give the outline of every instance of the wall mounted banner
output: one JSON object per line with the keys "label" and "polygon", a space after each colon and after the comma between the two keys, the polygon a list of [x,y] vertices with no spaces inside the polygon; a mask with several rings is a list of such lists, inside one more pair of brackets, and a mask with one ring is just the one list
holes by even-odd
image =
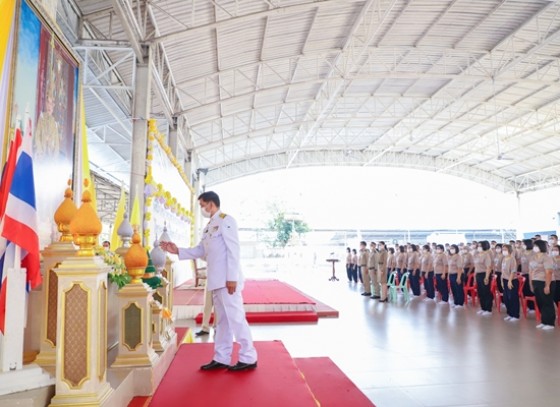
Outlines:
{"label": "wall mounted banner", "polygon": [[57,233],[53,218],[54,212],[62,200],[68,179],[72,178],[75,147],[77,99],[79,64],[77,60],[55,31],[28,1],[22,0],[18,5],[15,51],[13,55],[14,61],[12,76],[12,92],[9,104],[9,132],[12,133],[16,127],[22,127],[30,119],[32,123],[33,153],[40,243],[42,247],[50,243]]}

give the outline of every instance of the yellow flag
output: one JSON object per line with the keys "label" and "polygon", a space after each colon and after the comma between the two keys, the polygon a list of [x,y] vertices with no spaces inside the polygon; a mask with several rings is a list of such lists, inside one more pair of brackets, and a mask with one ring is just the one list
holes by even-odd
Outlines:
{"label": "yellow flag", "polygon": [[141,229],[141,221],[140,217],[139,200],[137,194],[136,194],[134,198],[134,200],[130,217],[130,222],[131,226],[137,226],[139,232]]}
{"label": "yellow flag", "polygon": [[92,200],[91,202],[92,206],[97,214],[97,203],[96,199],[95,186],[91,176],[89,164],[89,159],[87,139],[87,131],[85,111],[85,106],[83,94],[83,89],[84,88],[80,87],[80,108],[81,116],[80,120],[81,128],[81,163],[82,179],[88,179],[89,183],[89,188],[91,195]]}
{"label": "yellow flag", "polygon": [[114,251],[121,246],[122,243],[120,237],[117,232],[121,224],[124,219],[126,199],[124,190],[121,185],[121,195],[118,204],[115,219],[113,224],[113,228],[111,236],[111,250]]}
{"label": "yellow flag", "polygon": [[14,15],[15,4],[15,0],[0,0],[0,81],[4,74],[3,70],[5,58],[10,56],[7,55],[8,45],[12,29],[12,22]]}

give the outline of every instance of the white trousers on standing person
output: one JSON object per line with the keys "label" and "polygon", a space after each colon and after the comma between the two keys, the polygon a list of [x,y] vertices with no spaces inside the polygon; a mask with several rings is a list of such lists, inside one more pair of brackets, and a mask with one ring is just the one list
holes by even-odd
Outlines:
{"label": "white trousers on standing person", "polygon": [[[212,291],[210,291],[205,287],[204,292],[205,290],[204,306],[202,322],[201,330],[208,332],[210,332],[210,321],[213,305],[213,298]],[[216,326],[216,315],[214,315],[213,325]]]}
{"label": "white trousers on standing person", "polygon": [[257,362],[257,352],[253,345],[252,337],[245,313],[241,294],[239,289],[233,294],[229,294],[226,287],[211,291],[213,295],[214,310],[217,317],[214,351],[214,360],[220,363],[229,365],[231,362],[234,338],[240,345],[239,356],[239,361],[245,363],[251,364]]}

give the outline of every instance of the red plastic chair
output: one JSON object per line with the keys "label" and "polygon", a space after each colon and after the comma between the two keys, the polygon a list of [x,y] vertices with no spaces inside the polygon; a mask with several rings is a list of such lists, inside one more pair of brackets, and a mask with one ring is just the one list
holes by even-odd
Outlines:
{"label": "red plastic chair", "polygon": [[503,293],[500,292],[498,288],[498,282],[496,274],[495,276],[494,274],[493,279],[491,285],[491,290],[495,303],[495,304],[499,314],[501,310],[501,304],[503,300]]}
{"label": "red plastic chair", "polygon": [[468,305],[468,296],[470,295],[472,301],[472,305],[474,306],[476,305],[477,289],[477,285],[474,277],[475,277],[474,273],[471,273],[467,278],[467,282],[463,284],[464,295],[465,301],[465,305]]}
{"label": "red plastic chair", "polygon": [[535,313],[536,319],[539,323],[541,319],[540,309],[539,310],[535,296],[525,296],[523,293],[523,288],[526,283],[525,277],[521,276],[517,278],[519,278],[519,293],[524,317],[527,318],[528,310],[528,305],[527,307],[528,302],[533,302],[535,309]]}

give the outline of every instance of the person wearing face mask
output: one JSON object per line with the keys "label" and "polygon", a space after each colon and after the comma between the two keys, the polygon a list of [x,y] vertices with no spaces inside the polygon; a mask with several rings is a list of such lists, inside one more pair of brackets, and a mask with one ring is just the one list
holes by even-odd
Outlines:
{"label": "person wearing face mask", "polygon": [[529,263],[530,273],[530,277],[538,307],[541,312],[541,323],[536,327],[545,330],[550,330],[554,329],[556,317],[554,304],[555,282],[553,279],[553,258],[547,254],[547,245],[545,241],[541,240],[535,240],[533,250],[534,254]]}
{"label": "person wearing face mask", "polygon": [[550,255],[553,261],[553,278],[555,282],[554,302],[559,308],[560,296],[560,247],[557,245],[555,245],[550,248]]}
{"label": "person wearing face mask", "polygon": [[469,246],[465,245],[462,250],[461,255],[461,259],[463,264],[463,268],[462,283],[466,282],[467,279],[470,274],[474,272],[474,267],[473,256],[471,252]]}
{"label": "person wearing face mask", "polygon": [[348,282],[351,283],[352,281],[353,272],[352,257],[351,248],[347,246],[346,250],[347,254],[346,255],[346,267]]}
{"label": "person wearing face mask", "polygon": [[501,267],[503,258],[502,250],[503,244],[496,244],[494,249],[493,264],[493,270],[496,277],[496,282],[499,293],[503,293],[503,287],[501,275],[502,275]]}
{"label": "person wearing face mask", "polygon": [[558,245],[558,236],[555,234],[551,234],[549,237],[548,244],[549,242],[549,250],[553,247]]}
{"label": "person wearing face mask", "polygon": [[371,295],[371,299],[380,299],[379,291],[378,272],[377,274],[378,268],[378,262],[379,254],[377,248],[377,244],[374,242],[370,242],[370,250],[368,262],[368,269],[370,276],[372,286]]}
{"label": "person wearing face mask", "polygon": [[377,292],[380,297],[379,302],[387,302],[387,273],[388,253],[386,249],[385,242],[381,241],[380,240],[378,250],[378,264],[377,275],[378,285]]}
{"label": "person wearing face mask", "polygon": [[462,284],[463,264],[461,255],[459,254],[459,250],[458,245],[452,244],[449,249],[449,255],[447,260],[448,264],[448,272],[454,303],[452,308],[462,308],[464,305],[464,293]]}
{"label": "person wearing face mask", "polygon": [[[532,288],[529,277],[529,265],[534,253],[533,254],[534,243],[532,239],[524,239],[522,242],[519,254],[519,259],[518,270],[525,279],[525,283],[523,287],[523,296],[534,296]],[[534,302],[532,301],[527,302],[527,306],[530,310],[534,310]]]}
{"label": "person wearing face mask", "polygon": [[444,246],[439,243],[436,247],[436,251],[433,262],[433,267],[435,275],[438,293],[441,295],[441,300],[440,304],[448,304],[449,296],[447,277],[448,260],[445,251]]}
{"label": "person wearing face mask", "polygon": [[352,260],[353,270],[352,274],[354,282],[355,282],[359,279],[360,283],[363,283],[362,275],[360,269],[359,271],[358,257],[357,250],[356,249],[352,249]]}
{"label": "person wearing face mask", "polygon": [[[241,293],[244,281],[240,263],[240,249],[237,225],[235,220],[221,211],[219,195],[212,191],[208,191],[201,194],[198,199],[203,217],[209,218],[209,222],[204,229],[200,243],[192,248],[179,248],[172,242],[160,242],[160,247],[164,250],[178,255],[180,260],[202,258],[207,262],[207,289],[211,291],[217,322],[214,347],[214,356],[211,362],[200,367],[203,371],[222,369],[227,369],[234,372],[255,369],[257,365],[257,353],[253,345],[251,332],[247,322]],[[230,365],[233,351],[233,343],[235,339],[240,345],[238,362],[234,365]]]}
{"label": "person wearing face mask", "polygon": [[407,271],[409,274],[409,278],[410,286],[414,297],[420,296],[420,260],[418,255],[417,246],[411,243],[407,248]]}
{"label": "person wearing face mask", "polygon": [[490,245],[488,241],[481,241],[478,245],[476,254],[474,254],[473,258],[475,269],[475,276],[477,284],[477,293],[480,301],[481,311],[480,309],[477,314],[485,316],[491,315],[493,300],[490,288],[490,281],[492,269],[492,259],[490,253]]}
{"label": "person wearing face mask", "polygon": [[426,291],[426,297],[425,301],[435,300],[434,278],[433,259],[431,252],[430,246],[426,244],[422,248],[422,252],[420,260],[421,266],[421,272],[424,279],[424,287]]}
{"label": "person wearing face mask", "polygon": [[362,292],[361,296],[371,296],[371,283],[370,274],[368,268],[368,260],[371,252],[367,248],[367,244],[365,241],[361,241],[360,244],[359,261],[360,271],[362,276],[364,292]]}
{"label": "person wearing face mask", "polygon": [[400,245],[398,249],[398,253],[396,257],[396,264],[398,280],[400,281],[402,280],[402,276],[407,270],[407,254],[404,246]]}
{"label": "person wearing face mask", "polygon": [[504,289],[503,301],[506,307],[507,315],[504,319],[506,321],[518,321],[520,312],[519,295],[518,291],[519,289],[519,282],[517,278],[517,263],[513,254],[513,249],[511,245],[502,245],[502,261],[500,266],[503,289]]}

